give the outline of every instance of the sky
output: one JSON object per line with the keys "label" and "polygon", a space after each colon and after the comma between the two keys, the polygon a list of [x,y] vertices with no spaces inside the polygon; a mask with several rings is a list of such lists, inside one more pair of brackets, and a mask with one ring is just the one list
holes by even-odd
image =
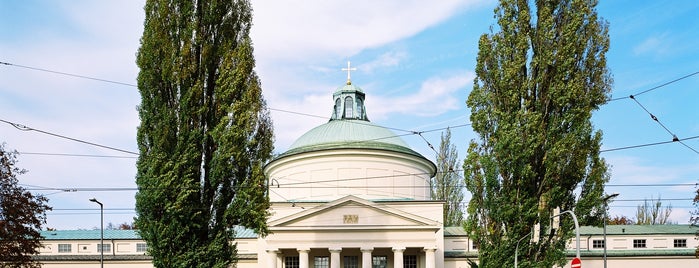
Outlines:
{"label": "sky", "polygon": [[[0,140],[6,149],[19,151],[17,166],[28,171],[18,177],[21,185],[35,193],[47,195],[54,210],[49,212],[46,227],[61,229],[91,229],[99,227],[99,206],[87,200],[94,197],[104,204],[104,224],[131,223],[135,215],[136,133],[140,96],[135,86],[138,69],[135,58],[143,28],[143,1],[30,0],[26,1],[0,1]],[[448,127],[452,132],[452,142],[464,158],[469,141],[478,138],[469,125],[470,109],[464,104],[473,84],[479,36],[490,31],[495,22],[493,12],[496,0],[394,1],[269,1],[255,0],[252,33],[258,72],[275,127],[275,152],[283,153],[294,140],[313,127],[327,122],[332,110],[332,92],[345,83],[347,73],[342,71],[349,61],[358,70],[351,73],[353,82],[367,93],[365,104],[370,121],[389,128],[423,133],[402,137],[412,148],[432,160],[435,154],[428,145],[439,146],[441,132]],[[609,23],[611,43],[606,62],[614,78],[611,100],[593,115],[594,126],[604,134],[601,154],[610,166],[610,179],[605,192],[621,194],[610,204],[610,214],[634,217],[636,208],[644,199],[661,198],[663,205],[672,205],[671,221],[687,224],[699,175],[699,37],[699,2],[693,0],[661,1],[614,0],[600,2],[597,13]],[[681,142],[671,142],[674,134]],[[398,135],[412,133],[395,130]]]}

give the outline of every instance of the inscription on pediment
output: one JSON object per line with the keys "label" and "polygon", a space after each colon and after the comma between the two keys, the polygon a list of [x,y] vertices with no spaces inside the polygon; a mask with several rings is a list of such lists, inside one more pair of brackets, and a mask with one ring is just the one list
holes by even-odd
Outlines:
{"label": "inscription on pediment", "polygon": [[350,214],[352,215],[343,215],[343,223],[346,224],[357,224],[358,222],[358,215],[354,214]]}

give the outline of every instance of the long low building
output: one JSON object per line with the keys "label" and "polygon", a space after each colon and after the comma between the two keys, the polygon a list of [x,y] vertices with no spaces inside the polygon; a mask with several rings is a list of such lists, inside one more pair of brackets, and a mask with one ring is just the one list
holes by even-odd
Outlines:
{"label": "long low building", "polygon": [[[607,227],[607,258],[609,267],[656,267],[660,266],[681,267],[699,267],[699,261],[696,252],[699,242],[696,237],[699,227],[687,225],[613,225]],[[52,268],[65,267],[93,267],[100,262],[99,244],[100,240],[100,230],[60,230],[42,232],[43,239],[40,254],[34,258],[42,263],[42,267]],[[104,262],[109,267],[126,267],[130,268],[153,267],[151,256],[147,256],[147,245],[139,236],[136,230],[104,230]],[[468,259],[477,260],[478,252],[477,245],[469,238],[461,227],[445,227],[444,232],[444,268],[468,268]],[[605,243],[602,228],[583,226],[581,230],[581,257],[584,267],[603,267],[603,248]],[[238,228],[236,232],[239,260],[238,267],[260,267],[258,258],[267,255],[265,248],[261,248],[263,238],[259,237],[250,229]],[[567,254],[571,258],[575,256],[575,241],[570,240]],[[424,261],[416,257],[417,268]],[[357,247],[357,256],[362,255]],[[341,250],[351,252],[351,248]],[[362,267],[346,265],[342,267]]]}

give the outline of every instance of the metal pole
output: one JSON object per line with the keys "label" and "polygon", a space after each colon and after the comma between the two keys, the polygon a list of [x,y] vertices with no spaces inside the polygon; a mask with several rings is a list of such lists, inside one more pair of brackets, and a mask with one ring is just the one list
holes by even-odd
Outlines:
{"label": "metal pole", "polygon": [[603,221],[603,258],[604,268],[607,268],[607,247],[606,228],[606,223],[607,219],[606,215],[607,205],[605,201],[604,223]]}
{"label": "metal pole", "polygon": [[619,194],[618,193],[614,193],[614,194],[609,195],[603,199],[604,206],[605,210],[604,212],[603,233],[603,260],[604,268],[607,268],[607,233],[606,229],[607,223],[607,217],[608,203],[610,199],[618,196]]}
{"label": "metal pole", "polygon": [[100,205],[100,243],[99,247],[100,253],[100,267],[104,267],[104,248],[103,239],[104,235],[103,214],[103,204],[94,198],[93,198],[88,201],[94,202]]}
{"label": "metal pole", "polygon": [[532,234],[533,231],[528,234],[524,236],[517,241],[516,246],[515,255],[514,268],[517,268],[518,266],[518,246],[521,241],[525,238]]}
{"label": "metal pole", "polygon": [[572,211],[568,210],[564,211],[559,214],[555,215],[554,214],[551,218],[559,216],[565,213],[568,213],[572,215],[574,221],[576,234],[576,257],[579,258],[580,258],[580,239],[579,226],[578,221],[576,216]]}

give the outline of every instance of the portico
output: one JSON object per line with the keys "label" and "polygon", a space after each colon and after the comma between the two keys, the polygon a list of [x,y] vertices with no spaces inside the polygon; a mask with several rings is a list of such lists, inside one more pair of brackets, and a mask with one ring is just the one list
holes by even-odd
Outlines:
{"label": "portico", "polygon": [[425,247],[417,248],[392,247],[392,248],[301,248],[273,249],[267,250],[269,262],[267,264],[267,268],[337,268],[387,267],[398,268],[414,268],[418,267],[431,268],[436,268],[435,255],[436,248]]}
{"label": "portico", "polygon": [[[270,234],[259,241],[265,250],[260,254],[267,263],[262,267],[275,268],[306,268],[317,267],[340,268],[378,267],[405,268],[430,268],[443,267],[437,263],[443,263],[443,229],[440,223],[424,217],[441,219],[442,203],[433,201],[411,202],[398,201],[388,202],[373,202],[352,196],[348,196],[331,202],[318,204],[302,203],[293,205],[282,203],[274,203],[272,207],[273,216],[288,215],[269,221]],[[422,212],[422,217],[413,213]]]}

